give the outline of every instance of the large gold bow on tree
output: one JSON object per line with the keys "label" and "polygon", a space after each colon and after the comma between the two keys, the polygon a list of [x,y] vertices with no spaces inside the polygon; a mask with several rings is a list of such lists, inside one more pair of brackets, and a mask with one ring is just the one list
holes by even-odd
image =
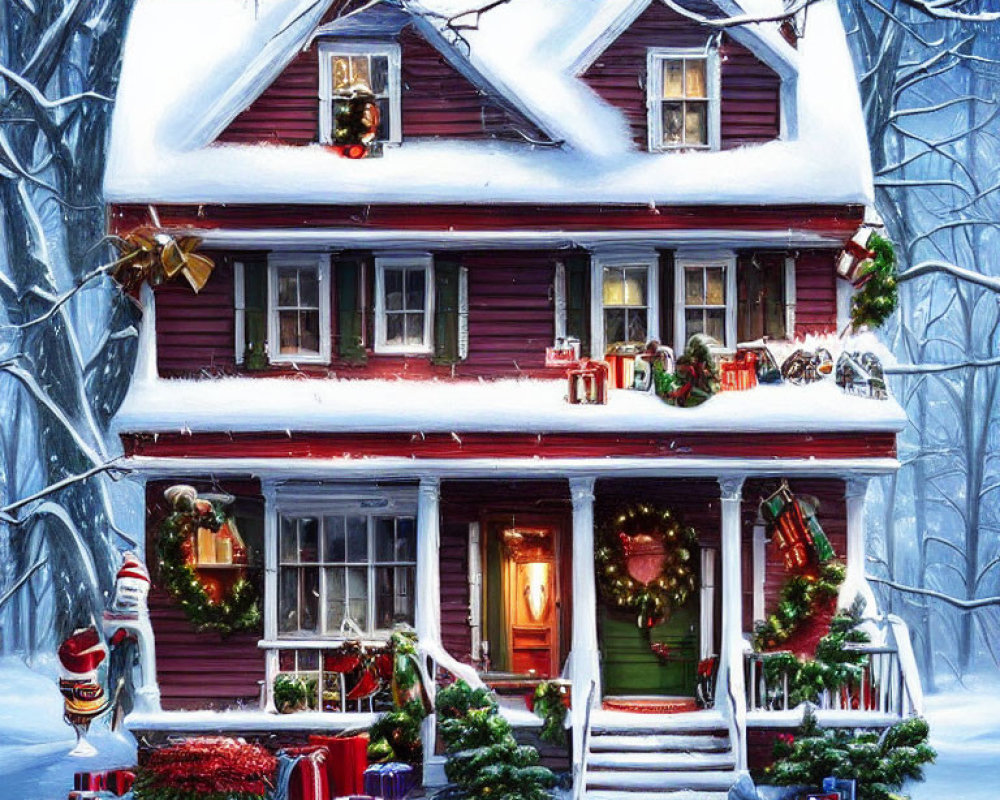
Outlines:
{"label": "large gold bow on tree", "polygon": [[182,273],[196,294],[202,289],[210,277],[215,265],[211,258],[193,252],[202,243],[200,238],[193,236],[173,237],[156,228],[140,226],[121,238],[116,237],[111,240],[122,255],[115,261],[111,273],[113,279],[127,292],[136,291],[144,281],[155,286]]}

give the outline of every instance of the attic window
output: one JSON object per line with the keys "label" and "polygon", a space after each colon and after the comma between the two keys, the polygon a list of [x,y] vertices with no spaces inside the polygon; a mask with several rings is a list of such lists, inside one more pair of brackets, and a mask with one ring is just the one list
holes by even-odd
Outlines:
{"label": "attic window", "polygon": [[716,50],[697,49],[651,49],[648,54],[647,106],[648,114],[649,149],[654,151],[676,149],[719,149],[719,70]]}
{"label": "attic window", "polygon": [[383,143],[399,143],[401,139],[400,96],[400,51],[398,45],[362,42],[325,42],[319,46],[319,62],[320,142],[327,144],[355,144],[357,132],[353,130],[350,118],[352,102],[368,98],[378,108],[378,123],[375,141]]}

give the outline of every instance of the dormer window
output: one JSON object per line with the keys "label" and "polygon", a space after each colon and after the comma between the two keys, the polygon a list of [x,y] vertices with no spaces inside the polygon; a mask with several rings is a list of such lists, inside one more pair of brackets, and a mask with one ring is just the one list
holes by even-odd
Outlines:
{"label": "dormer window", "polygon": [[400,51],[398,45],[360,42],[326,42],[319,46],[319,62],[320,142],[327,144],[353,144],[350,131],[345,130],[344,122],[350,112],[352,102],[359,98],[370,99],[378,109],[378,126],[375,141],[383,143],[397,143],[401,142],[400,93]]}
{"label": "dormer window", "polygon": [[680,149],[718,149],[720,129],[719,78],[717,51],[702,48],[690,49],[656,49],[649,50],[647,61],[647,96],[649,149],[653,151]]}

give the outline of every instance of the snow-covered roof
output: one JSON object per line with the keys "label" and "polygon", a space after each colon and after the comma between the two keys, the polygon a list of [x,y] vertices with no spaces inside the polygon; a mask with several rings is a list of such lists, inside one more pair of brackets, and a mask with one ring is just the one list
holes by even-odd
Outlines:
{"label": "snow-covered roof", "polygon": [[[446,433],[481,432],[691,432],[695,431],[796,432],[810,431],[843,432],[901,431],[907,417],[895,400],[882,401],[845,395],[830,379],[810,386],[760,386],[750,391],[721,393],[697,408],[671,407],[649,393],[614,389],[606,406],[569,405],[566,400],[566,380],[516,379],[485,382],[332,379],[226,378],[209,380],[163,379],[134,385],[114,422],[118,432],[155,432],[282,431]],[[232,414],[232,398],[240,397],[240,414]]]}
{"label": "snow-covered roof", "polygon": [[[633,9],[637,0],[513,0],[482,15],[477,29],[465,31],[470,67],[565,146],[556,148],[487,141],[410,141],[397,148],[386,148],[383,158],[353,161],[336,157],[321,146],[211,145],[221,119],[231,118],[269,84],[317,26],[327,4],[313,0],[137,0],[125,45],[121,82],[114,113],[105,188],[109,202],[272,203],[438,202],[689,203],[869,203],[873,194],[869,155],[855,76],[834,0],[811,4],[806,32],[796,52],[783,43],[772,24],[754,26],[758,55],[771,56],[771,65],[795,70],[796,137],[728,151],[653,154],[636,151],[623,113],[605,102],[575,75],[575,69],[604,29]],[[453,13],[478,4],[473,0],[425,0],[408,4],[416,11]]]}

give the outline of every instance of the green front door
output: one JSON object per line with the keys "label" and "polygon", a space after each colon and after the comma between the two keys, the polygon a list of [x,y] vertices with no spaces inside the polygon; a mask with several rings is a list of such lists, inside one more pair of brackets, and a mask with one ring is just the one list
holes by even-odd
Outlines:
{"label": "green front door", "polygon": [[[599,603],[599,616],[603,690],[604,696],[627,695],[694,696],[698,650],[698,629],[697,594],[693,594],[684,607],[676,610],[668,621],[649,630],[642,630],[637,625],[635,616],[610,611],[603,603]],[[661,643],[667,647],[663,657],[651,649],[651,643]]]}

